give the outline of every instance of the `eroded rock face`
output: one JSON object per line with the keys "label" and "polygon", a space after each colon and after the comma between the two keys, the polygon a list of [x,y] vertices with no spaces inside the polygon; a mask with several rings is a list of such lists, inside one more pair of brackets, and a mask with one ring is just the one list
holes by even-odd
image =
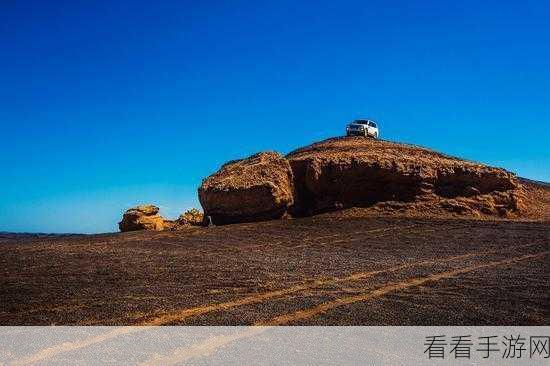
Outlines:
{"label": "eroded rock face", "polygon": [[167,228],[164,218],[158,214],[159,208],[153,205],[141,205],[130,209],[125,212],[121,222],[119,222],[119,228],[121,232],[141,230],[163,230]]}
{"label": "eroded rock face", "polygon": [[225,224],[243,222],[249,222],[280,218],[285,215],[288,209],[294,203],[293,188],[293,176],[289,162],[278,153],[270,152],[257,154],[245,159],[227,163],[216,173],[204,180],[199,190],[199,199],[204,211],[204,216],[210,216],[214,224]]}
{"label": "eroded rock face", "polygon": [[329,139],[295,151],[289,154],[286,159],[275,153],[261,153],[246,159],[227,163],[215,174],[206,179],[199,190],[199,199],[206,213],[215,224],[223,224],[281,218],[287,212],[294,216],[307,216],[329,211],[353,207],[373,208],[376,212],[402,212],[421,213],[432,212],[437,215],[441,210],[453,214],[475,216],[485,215],[507,217],[515,215],[522,210],[522,189],[515,176],[505,170],[455,158],[416,146],[355,137]]}
{"label": "eroded rock face", "polygon": [[517,211],[521,205],[518,189],[519,185],[514,175],[504,170],[454,158],[420,147],[357,137],[331,139],[294,151],[287,156],[293,170],[295,190],[295,204],[291,212],[298,217],[348,207],[368,207],[380,202],[391,201],[409,203],[430,201],[434,204],[447,210],[461,214],[482,213],[490,215],[507,216],[512,212]]}

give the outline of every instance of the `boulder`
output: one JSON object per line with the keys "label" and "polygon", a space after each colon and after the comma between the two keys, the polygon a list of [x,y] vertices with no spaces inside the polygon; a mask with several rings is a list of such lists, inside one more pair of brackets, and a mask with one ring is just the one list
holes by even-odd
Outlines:
{"label": "boulder", "polygon": [[121,232],[141,230],[158,230],[156,231],[164,230],[166,226],[165,220],[158,214],[159,208],[153,205],[141,205],[130,209],[125,212],[121,222],[119,222],[119,228]]}
{"label": "boulder", "polygon": [[242,160],[232,161],[222,166],[220,170],[204,180],[199,190],[199,199],[204,211],[204,215],[209,216],[213,224],[226,224],[242,222],[249,222],[280,218],[285,215],[289,208],[293,203],[293,175],[289,162],[279,154],[274,152],[263,152]]}

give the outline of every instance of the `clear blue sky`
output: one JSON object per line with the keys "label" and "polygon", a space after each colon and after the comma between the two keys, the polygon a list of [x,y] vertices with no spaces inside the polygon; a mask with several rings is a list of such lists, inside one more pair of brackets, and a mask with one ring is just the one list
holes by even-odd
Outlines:
{"label": "clear blue sky", "polygon": [[113,232],[123,211],[136,203],[157,203],[167,217],[175,217],[188,207],[197,206],[196,190],[202,179],[217,169],[223,162],[263,150],[286,152],[310,142],[341,134],[348,120],[367,115],[380,121],[384,138],[427,146],[447,153],[503,167],[529,178],[550,181],[550,5],[542,1],[286,1],[29,1],[1,1],[0,5],[0,230],[46,232]]}

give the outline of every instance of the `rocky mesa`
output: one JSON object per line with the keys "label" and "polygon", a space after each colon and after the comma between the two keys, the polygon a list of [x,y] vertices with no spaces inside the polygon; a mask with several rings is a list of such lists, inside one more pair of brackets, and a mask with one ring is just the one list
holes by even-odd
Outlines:
{"label": "rocky mesa", "polygon": [[210,216],[214,224],[223,224],[281,218],[286,215],[298,217],[354,207],[381,213],[425,213],[496,217],[516,217],[521,215],[524,208],[525,191],[514,174],[502,169],[460,159],[442,154],[423,147],[359,137],[342,137],[329,139],[294,151],[284,157],[276,153],[260,153],[245,159],[227,163],[216,173],[204,180],[199,190],[200,201],[206,215]]}
{"label": "rocky mesa", "polygon": [[159,215],[158,206],[144,205],[127,210],[119,224],[120,231],[147,230],[176,230],[192,226],[212,224],[219,225],[270,220],[286,217],[302,217],[337,211],[349,216],[395,215],[440,217],[459,216],[493,219],[498,218],[550,221],[550,187],[542,183],[519,179],[512,173],[502,169],[446,155],[420,146],[360,137],[338,137],[325,140],[296,150],[285,156],[275,152],[262,152],[240,160],[230,161],[204,180],[198,190],[198,197],[204,211],[190,210],[175,220],[168,220]]}
{"label": "rocky mesa", "polygon": [[442,208],[453,212],[477,215],[481,214],[507,216],[520,211],[521,201],[520,185],[514,174],[501,169],[452,157],[421,147],[363,138],[338,138],[328,140],[294,151],[287,156],[292,168],[296,190],[295,205],[292,212],[296,215],[309,215],[329,210],[352,207],[394,207],[411,208],[421,203],[432,208]]}

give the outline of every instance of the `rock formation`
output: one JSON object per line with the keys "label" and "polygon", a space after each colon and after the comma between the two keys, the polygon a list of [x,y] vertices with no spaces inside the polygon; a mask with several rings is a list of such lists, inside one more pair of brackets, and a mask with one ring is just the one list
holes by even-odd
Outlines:
{"label": "rock formation", "polygon": [[294,151],[287,156],[293,170],[296,193],[293,211],[294,215],[308,215],[345,207],[367,207],[382,202],[395,202],[412,203],[429,201],[433,204],[456,213],[483,213],[491,215],[505,216],[519,208],[520,193],[518,181],[514,175],[504,170],[454,158],[423,148],[415,146],[362,138],[334,138]]}
{"label": "rock formation", "polygon": [[199,198],[206,215],[210,215],[215,224],[223,224],[281,218],[287,213],[293,216],[306,216],[329,211],[353,207],[372,208],[377,211],[391,212],[396,211],[438,212],[442,211],[452,214],[475,216],[484,215],[506,217],[518,214],[522,208],[523,193],[521,185],[513,174],[501,169],[444,155],[422,147],[357,137],[346,137],[326,140],[292,152],[284,158],[275,153],[260,153],[246,159],[227,163],[216,173],[205,180],[199,190]]}
{"label": "rock formation", "polygon": [[165,220],[158,214],[159,208],[153,205],[141,205],[127,210],[124,214],[122,220],[118,225],[121,232],[141,230],[162,230],[166,229]]}
{"label": "rock formation", "polygon": [[159,213],[159,207],[152,205],[141,205],[125,211],[122,220],[119,224],[119,228],[121,232],[141,230],[154,230],[158,231],[165,230],[180,230],[188,228],[192,226],[199,226],[203,225],[203,213],[197,209],[193,208],[180,215],[176,220],[171,220],[163,218]]}
{"label": "rock formation", "polygon": [[289,162],[283,157],[277,153],[271,152],[266,152],[254,155],[246,159],[230,162],[226,164],[216,173],[204,180],[199,190],[199,199],[206,215],[211,217],[213,224],[224,224],[265,220],[281,218],[293,204],[293,176]]}
{"label": "rock formation", "polygon": [[546,196],[538,193],[537,185],[518,180],[515,175],[505,170],[449,156],[421,147],[359,137],[342,137],[325,140],[294,151],[284,157],[274,152],[259,153],[245,159],[228,162],[217,172],[205,179],[199,189],[199,199],[204,211],[190,210],[175,220],[165,220],[158,213],[158,207],[150,205],[139,206],[127,211],[119,225],[121,231],[142,230],[177,230],[196,225],[205,225],[206,221],[217,225],[277,219],[287,216],[298,217],[345,209],[353,215],[373,214],[377,215],[394,214],[443,217],[449,215],[476,217],[540,217],[539,213],[527,208],[533,206],[533,197]]}
{"label": "rock formation", "polygon": [[197,209],[193,208],[189,210],[188,210],[179,216],[179,217],[176,221],[181,225],[199,226],[203,224],[203,222],[204,216],[202,212]]}

